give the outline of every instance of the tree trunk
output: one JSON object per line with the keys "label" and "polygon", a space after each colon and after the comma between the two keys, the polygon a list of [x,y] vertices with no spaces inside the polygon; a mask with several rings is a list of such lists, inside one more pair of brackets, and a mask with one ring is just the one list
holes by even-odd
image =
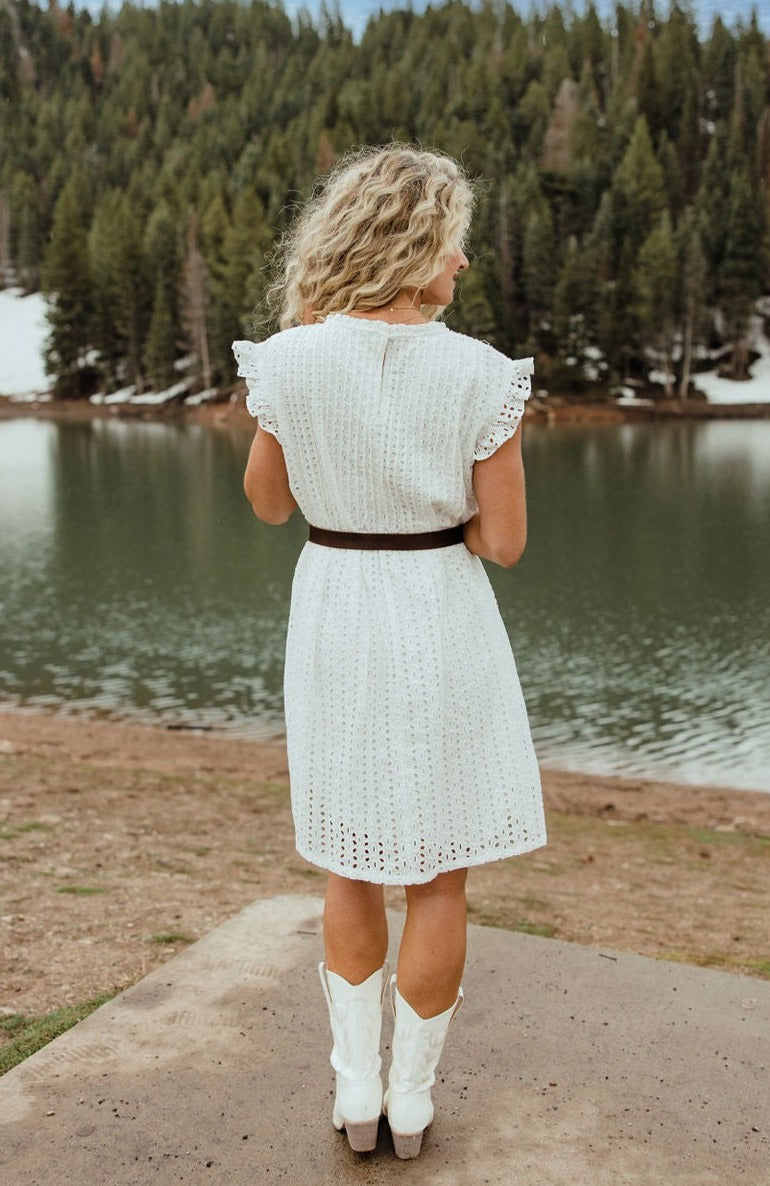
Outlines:
{"label": "tree trunk", "polygon": [[9,282],[11,270],[10,247],[10,216],[8,202],[4,193],[0,190],[0,288],[5,286]]}
{"label": "tree trunk", "polygon": [[734,380],[744,379],[748,378],[748,366],[749,350],[748,339],[745,333],[738,334],[734,341],[732,371]]}
{"label": "tree trunk", "polygon": [[188,336],[188,344],[197,358],[199,369],[199,378],[204,390],[212,387],[212,379],[208,339],[207,316],[207,286],[206,265],[198,245],[198,220],[194,213],[190,215],[187,239],[187,256],[183,271],[182,296],[182,321]]}
{"label": "tree trunk", "polygon": [[682,366],[678,394],[679,400],[684,401],[688,396],[691,375],[693,340],[695,313],[695,301],[692,294],[688,294],[686,304]]}

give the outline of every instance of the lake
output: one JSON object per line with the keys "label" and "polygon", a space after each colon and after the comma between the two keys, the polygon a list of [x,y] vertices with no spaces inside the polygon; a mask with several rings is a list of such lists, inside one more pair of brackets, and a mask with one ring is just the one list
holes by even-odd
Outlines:
{"label": "lake", "polygon": [[[523,561],[512,571],[489,570],[514,648],[541,762],[591,772],[653,776],[770,791],[770,421],[527,427],[524,442],[531,533]],[[306,533],[301,519],[277,529],[257,523],[241,492],[241,477],[250,438],[240,430],[101,419],[81,426],[24,419],[0,423],[0,699],[7,706],[122,717],[264,737],[282,731],[282,657],[292,570]]]}

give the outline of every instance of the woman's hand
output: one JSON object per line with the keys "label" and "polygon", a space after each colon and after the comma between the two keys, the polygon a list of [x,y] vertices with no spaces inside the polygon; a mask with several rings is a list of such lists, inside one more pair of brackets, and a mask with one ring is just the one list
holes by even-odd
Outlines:
{"label": "woman's hand", "polygon": [[479,510],[465,525],[465,544],[471,552],[504,567],[514,567],[525,549],[527,533],[525,483],[521,444],[521,424],[516,433],[488,458],[473,464],[473,486]]}
{"label": "woman's hand", "polygon": [[276,525],[286,522],[297,505],[291,491],[282,447],[273,435],[258,427],[251,447],[244,477],[244,490],[256,516],[267,523]]}

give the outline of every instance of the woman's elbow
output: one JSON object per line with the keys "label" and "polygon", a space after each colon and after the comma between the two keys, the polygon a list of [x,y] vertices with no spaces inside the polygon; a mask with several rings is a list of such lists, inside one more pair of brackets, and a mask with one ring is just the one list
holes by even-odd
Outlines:
{"label": "woman's elbow", "polygon": [[513,568],[519,561],[525,549],[527,538],[526,518],[520,519],[503,523],[489,524],[482,526],[482,538],[487,546],[483,554],[494,563],[501,567],[508,569]]}
{"label": "woman's elbow", "polygon": [[499,546],[496,550],[496,554],[492,558],[494,563],[504,568],[509,569],[515,567],[521,558],[525,549],[526,543],[526,537],[523,540],[511,541]]}
{"label": "woman's elbow", "polygon": [[269,525],[273,525],[278,526],[286,523],[293,513],[294,507],[289,508],[279,507],[271,507],[259,509],[253,508],[257,518]]}
{"label": "woman's elbow", "polygon": [[276,499],[274,494],[266,494],[257,486],[245,479],[244,484],[244,492],[256,517],[261,521],[271,525],[281,525],[287,522],[297,505],[295,500],[291,496],[285,499]]}

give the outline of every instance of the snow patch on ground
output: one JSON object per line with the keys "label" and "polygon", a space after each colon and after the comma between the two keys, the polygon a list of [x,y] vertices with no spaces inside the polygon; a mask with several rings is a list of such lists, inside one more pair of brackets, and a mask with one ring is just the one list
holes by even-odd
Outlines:
{"label": "snow patch on ground", "polygon": [[51,382],[44,369],[43,350],[48,334],[48,326],[45,319],[46,307],[42,294],[38,293],[24,296],[21,289],[0,290],[0,396],[10,397],[16,400],[30,400],[50,390]]}
{"label": "snow patch on ground", "polygon": [[134,385],[131,385],[108,394],[99,392],[89,397],[89,402],[95,405],[99,406],[103,405],[108,406],[130,403],[135,395],[136,389]]}
{"label": "snow patch on ground", "polygon": [[[0,395],[16,402],[29,402],[47,399],[52,382],[45,372],[43,354],[48,332],[45,299],[41,293],[26,295],[18,288],[0,289]],[[762,331],[761,314],[770,310],[770,298],[764,298],[764,303],[758,301],[752,347],[761,356],[750,366],[750,380],[740,382],[721,377],[716,369],[695,374],[692,385],[704,394],[710,403],[728,405],[770,403],[770,341]],[[178,382],[165,391],[137,396],[135,388],[128,387],[109,394],[101,393],[91,397],[93,403],[111,406],[126,403],[158,405],[182,396],[189,387],[189,382]],[[217,395],[212,390],[186,396],[185,402],[193,405],[207,401]],[[632,405],[646,403],[625,390],[617,403]],[[175,367],[181,370],[189,360],[179,359]],[[726,345],[720,353],[730,349]],[[578,359],[569,359],[574,365]]]}
{"label": "snow patch on ground", "polygon": [[[0,289],[0,396],[20,403],[45,402],[51,399],[50,392],[52,381],[45,373],[43,354],[49,330],[46,318],[46,301],[41,293],[25,296],[20,288]],[[109,393],[101,392],[90,397],[93,404],[99,406],[117,406],[125,404],[156,406],[183,397],[190,389],[190,379],[183,379],[162,392],[148,392],[138,396],[133,385]],[[218,393],[213,389],[189,396],[186,402],[199,403],[215,398]],[[181,370],[191,362],[191,358],[177,360],[176,369]],[[93,354],[89,361],[96,361]]]}
{"label": "snow patch on ground", "polygon": [[755,404],[763,404],[770,403],[770,340],[757,328],[752,345],[760,356],[749,369],[750,377],[747,381],[737,381],[722,377],[714,370],[693,375],[692,383],[695,388],[705,394],[710,403],[726,405]]}
{"label": "snow patch on ground", "polygon": [[616,404],[622,407],[642,407],[651,406],[655,402],[650,399],[637,396],[633,389],[627,386],[622,386],[617,389],[620,393],[616,399]]}
{"label": "snow patch on ground", "polygon": [[183,380],[160,392],[148,392],[141,395],[137,395],[131,400],[132,404],[153,406],[163,404],[179,397],[185,393],[189,387],[189,380]]}
{"label": "snow patch on ground", "polygon": [[208,388],[194,394],[189,395],[183,402],[189,406],[198,406],[206,402],[217,399],[218,393],[218,389],[214,388]]}

